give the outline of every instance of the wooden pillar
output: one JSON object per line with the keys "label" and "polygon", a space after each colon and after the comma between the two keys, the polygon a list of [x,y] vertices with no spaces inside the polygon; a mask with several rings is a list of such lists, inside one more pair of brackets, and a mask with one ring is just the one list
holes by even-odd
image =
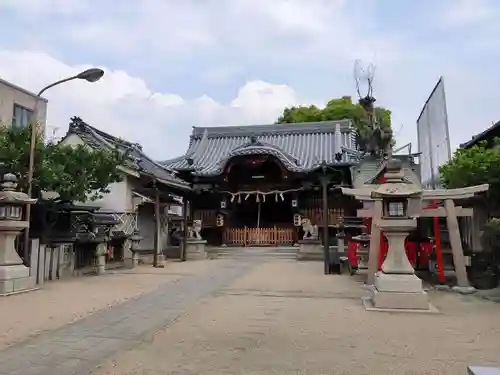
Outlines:
{"label": "wooden pillar", "polygon": [[181,245],[181,249],[180,260],[185,262],[186,258],[186,248],[187,244],[188,228],[188,210],[190,209],[187,197],[183,197],[183,237]]}
{"label": "wooden pillar", "polygon": [[375,275],[378,271],[379,265],[379,260],[381,248],[380,247],[381,232],[378,225],[382,215],[382,200],[375,200],[372,209],[371,232],[369,253],[368,266],[368,274],[366,282],[367,285],[373,285],[374,283]]}
{"label": "wooden pillar", "polygon": [[164,267],[163,260],[164,262],[164,257],[162,252],[161,239],[161,231],[162,233],[161,220],[160,199],[158,187],[155,186],[155,203],[154,208],[155,212],[154,217],[155,215],[155,228],[154,247],[154,251],[153,266],[159,268]]}
{"label": "wooden pillar", "polygon": [[322,191],[322,202],[323,220],[322,227],[324,254],[324,274],[330,274],[330,265],[329,242],[328,205],[328,189],[327,191],[328,177],[324,173],[321,177]]}
{"label": "wooden pillar", "polygon": [[170,207],[167,203],[165,210],[165,214],[164,225],[162,229],[162,230],[165,235],[165,241],[164,243],[165,249],[163,250],[168,251],[170,244],[169,225],[169,207]]}
{"label": "wooden pillar", "polygon": [[455,205],[453,199],[447,199],[444,201],[447,217],[446,215],[449,237],[451,245],[457,283],[457,287],[470,287],[466,271],[465,259],[462,246],[461,237],[459,229]]}

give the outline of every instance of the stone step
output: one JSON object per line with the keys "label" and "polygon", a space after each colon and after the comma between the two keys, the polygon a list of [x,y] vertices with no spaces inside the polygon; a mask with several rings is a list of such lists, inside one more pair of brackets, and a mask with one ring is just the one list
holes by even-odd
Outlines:
{"label": "stone step", "polygon": [[293,247],[225,247],[219,248],[211,248],[209,253],[216,254],[220,258],[243,258],[254,257],[277,258],[283,258],[294,259],[296,258],[297,248]]}

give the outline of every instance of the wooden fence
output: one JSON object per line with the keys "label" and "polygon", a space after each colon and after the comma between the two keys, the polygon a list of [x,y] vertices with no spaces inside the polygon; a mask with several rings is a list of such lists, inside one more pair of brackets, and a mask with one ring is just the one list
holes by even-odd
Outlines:
{"label": "wooden fence", "polygon": [[224,232],[224,241],[227,245],[248,246],[287,245],[292,245],[295,241],[295,234],[296,232],[294,228],[279,228],[275,227],[273,228],[226,228]]}
{"label": "wooden fence", "polygon": [[[316,225],[321,226],[323,221],[323,210],[320,208],[305,208],[301,210],[302,216],[311,220],[312,224]],[[328,210],[328,219],[329,225],[336,224],[339,222],[344,215],[344,211],[343,208],[334,208]]]}

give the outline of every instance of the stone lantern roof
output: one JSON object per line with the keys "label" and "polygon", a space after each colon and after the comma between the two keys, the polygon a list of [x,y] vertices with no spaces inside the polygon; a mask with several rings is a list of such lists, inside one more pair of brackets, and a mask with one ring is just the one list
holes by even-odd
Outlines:
{"label": "stone lantern roof", "polygon": [[2,178],[2,182],[0,185],[1,189],[0,194],[0,205],[5,204],[13,204],[17,205],[32,204],[36,203],[38,199],[32,199],[26,194],[24,192],[16,191],[17,185],[18,180],[15,174],[11,173],[5,173]]}
{"label": "stone lantern roof", "polygon": [[404,178],[404,173],[401,161],[397,159],[390,159],[387,163],[386,168],[386,172],[384,176],[386,178],[386,182],[380,185],[371,192],[371,198],[377,198],[398,197],[400,198],[416,196],[422,194],[423,190],[418,186]]}

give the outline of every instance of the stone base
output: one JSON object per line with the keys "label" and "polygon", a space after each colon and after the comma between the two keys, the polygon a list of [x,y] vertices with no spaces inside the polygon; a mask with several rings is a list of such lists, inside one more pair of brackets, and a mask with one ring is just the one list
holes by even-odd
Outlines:
{"label": "stone base", "polygon": [[165,255],[163,254],[158,254],[157,257],[157,261],[154,267],[159,268],[164,268],[165,266]]}
{"label": "stone base", "polygon": [[384,312],[395,313],[422,313],[426,314],[429,313],[434,314],[439,313],[436,307],[429,303],[427,309],[420,309],[398,308],[388,308],[376,307],[373,300],[371,295],[362,297],[362,302],[364,306],[366,311]]}
{"label": "stone base", "polygon": [[429,301],[427,293],[423,291],[406,293],[402,292],[383,292],[373,288],[371,292],[371,299],[375,308],[386,309],[396,309],[419,310],[429,310]]}
{"label": "stone base", "polygon": [[206,245],[207,241],[203,240],[189,239],[186,243],[186,260],[190,260],[207,259]]}
{"label": "stone base", "polygon": [[305,239],[298,242],[299,246],[299,250],[297,253],[297,260],[303,261],[306,260],[318,260],[323,261],[324,257],[322,244],[320,240],[314,239]]}
{"label": "stone base", "polygon": [[0,296],[5,296],[36,290],[36,276],[30,276],[30,270],[26,266],[22,265],[18,265],[0,266]]}
{"label": "stone base", "polygon": [[374,286],[370,289],[370,296],[374,307],[384,309],[396,309],[419,310],[429,310],[429,302],[427,293],[422,289],[422,280],[413,274],[387,274],[383,272],[378,272],[375,276]]}
{"label": "stone base", "polygon": [[374,285],[377,290],[381,292],[408,293],[419,293],[423,291],[422,280],[414,274],[387,274],[379,271],[375,275]]}
{"label": "stone base", "polygon": [[466,295],[475,293],[477,291],[475,287],[469,286],[462,287],[460,286],[454,286],[450,289],[455,292]]}

